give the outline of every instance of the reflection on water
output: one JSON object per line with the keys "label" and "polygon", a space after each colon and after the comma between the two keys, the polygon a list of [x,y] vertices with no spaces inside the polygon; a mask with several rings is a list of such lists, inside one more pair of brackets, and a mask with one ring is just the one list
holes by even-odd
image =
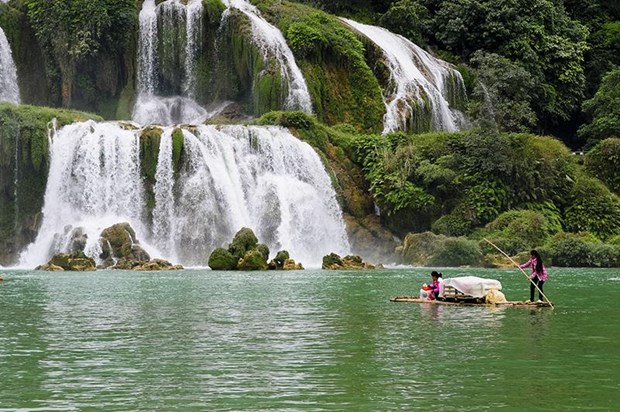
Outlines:
{"label": "reflection on water", "polygon": [[[412,290],[426,278],[404,269],[360,273],[313,271],[298,273],[222,273],[198,270],[175,273],[98,272],[89,274],[4,272],[5,283],[0,284],[0,374],[5,378],[0,389],[0,408],[31,410],[192,410],[471,410],[522,407],[561,410],[595,405],[605,410],[618,401],[620,375],[619,324],[609,310],[620,290],[620,284],[612,282],[593,300],[582,294],[583,284],[591,284],[594,279],[612,279],[612,271],[555,270],[547,292],[557,305],[556,309],[469,307],[389,302],[388,297]],[[487,273],[502,280],[507,297],[527,291],[527,286],[510,271]],[[545,382],[545,391],[540,391],[540,382]]]}

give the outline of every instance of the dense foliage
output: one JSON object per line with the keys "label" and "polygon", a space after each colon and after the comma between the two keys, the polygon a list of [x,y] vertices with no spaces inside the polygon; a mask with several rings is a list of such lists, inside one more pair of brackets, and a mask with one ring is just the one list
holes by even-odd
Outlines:
{"label": "dense foliage", "polygon": [[102,51],[109,53],[123,52],[137,27],[137,6],[134,0],[102,0],[98,1],[80,0],[62,0],[58,1],[24,0],[27,8],[27,16],[40,45],[50,60],[56,63],[51,69],[58,67],[62,80],[61,93],[64,107],[71,106],[72,90],[77,79],[79,65],[89,56],[93,56]]}
{"label": "dense foliage", "polygon": [[[555,134],[574,147],[582,147],[595,131],[582,128],[581,139],[575,133],[579,126],[589,121],[582,116],[581,107],[584,100],[592,98],[605,74],[620,65],[620,8],[615,0],[562,0],[513,0],[509,1],[487,0],[437,0],[337,1],[299,0],[331,12],[351,15],[358,20],[381,25],[420,44],[425,44],[446,59],[471,65],[480,83],[471,83],[471,115],[486,121],[494,121],[500,130],[542,132],[546,134]],[[583,108],[595,118],[596,102],[592,103]]]}

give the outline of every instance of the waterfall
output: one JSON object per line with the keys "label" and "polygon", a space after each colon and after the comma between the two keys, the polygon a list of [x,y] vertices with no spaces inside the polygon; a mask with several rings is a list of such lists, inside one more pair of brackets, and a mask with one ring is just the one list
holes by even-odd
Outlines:
{"label": "waterfall", "polygon": [[282,34],[279,29],[268,22],[260,15],[260,11],[246,0],[223,0],[223,2],[228,8],[223,17],[224,20],[231,9],[237,9],[247,16],[251,23],[252,27],[253,38],[265,58],[275,58],[280,67],[282,77],[287,83],[288,93],[284,105],[286,110],[301,110],[312,114],[312,103],[308,88],[302,73],[296,62],[293,54]]}
{"label": "waterfall", "polygon": [[[138,95],[132,115],[133,120],[141,124],[157,123],[162,124],[201,123],[210,116],[207,111],[192,99],[196,81],[196,62],[199,42],[201,37],[200,23],[203,9],[201,0],[189,0],[186,5],[179,0],[167,0],[156,6],[155,0],[145,0],[139,15],[138,76]],[[164,35],[171,36],[181,23],[184,29],[184,40],[185,46],[180,50],[172,50],[173,53],[182,53],[183,60],[182,67],[173,69],[180,70],[183,74],[181,90],[182,95],[176,95],[164,97],[159,95],[161,85],[159,79],[161,64],[158,55],[158,31],[163,30]],[[167,44],[172,43],[172,49],[175,42],[164,42]],[[159,27],[160,17],[163,27]]]}
{"label": "waterfall", "polygon": [[119,222],[130,222],[139,238],[145,238],[147,234],[143,221],[144,190],[139,165],[139,144],[138,135],[135,131],[127,130],[114,123],[97,123],[89,121],[65,126],[52,135],[50,149],[50,167],[44,201],[42,224],[36,239],[20,256],[20,266],[31,268],[47,261],[55,252],[68,251],[73,229],[81,228],[88,238],[85,253],[97,259],[99,252],[99,235],[103,229]]}
{"label": "waterfall", "polygon": [[460,73],[447,63],[434,57],[407,39],[383,28],[358,23],[349,19],[341,18],[341,20],[373,42],[382,50],[391,74],[390,82],[391,86],[384,93],[384,99],[386,107],[386,113],[384,117],[384,133],[406,128],[409,121],[421,107],[423,111],[430,111],[431,119],[431,129],[438,130],[453,131],[458,130],[466,124],[463,114],[459,111],[450,107],[448,96],[450,92],[448,87],[451,80],[456,81],[460,89],[464,90],[463,81]]}
{"label": "waterfall", "polygon": [[97,259],[101,249],[98,243],[99,235],[103,229],[119,222],[129,222],[145,250],[152,256],[165,258],[186,265],[206,265],[213,248],[227,245],[241,227],[251,227],[261,242],[268,245],[273,256],[278,250],[287,249],[292,257],[307,266],[320,266],[322,257],[331,252],[347,255],[349,247],[342,216],[331,181],[319,157],[312,147],[294,137],[285,128],[250,126],[203,126],[183,128],[183,156],[177,171],[173,164],[173,136],[175,127],[162,127],[153,194],[155,202],[151,217],[148,211],[146,189],[140,171],[139,141],[143,130],[119,123],[97,123],[90,121],[62,127],[52,138],[50,148],[50,168],[43,212],[43,222],[36,240],[20,256],[20,266],[30,268],[46,262],[55,252],[68,251],[73,229],[80,228],[88,237],[85,253]]}
{"label": "waterfall", "polygon": [[16,67],[13,60],[10,46],[7,38],[1,27],[0,29],[0,102],[20,103],[19,88],[18,88]]}

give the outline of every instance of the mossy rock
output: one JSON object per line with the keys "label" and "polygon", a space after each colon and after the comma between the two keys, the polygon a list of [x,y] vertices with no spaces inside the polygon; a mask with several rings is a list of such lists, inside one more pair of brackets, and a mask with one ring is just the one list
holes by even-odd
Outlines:
{"label": "mossy rock", "polygon": [[363,261],[362,257],[355,255],[348,255],[342,258],[338,254],[332,253],[323,257],[322,268],[326,270],[352,270],[369,269],[382,268],[382,265],[374,265]]}
{"label": "mossy rock", "polygon": [[258,251],[263,257],[265,261],[267,261],[269,257],[270,252],[268,246],[264,244],[257,244],[254,250]]}
{"label": "mossy rock", "polygon": [[289,252],[285,250],[280,250],[282,251],[277,252],[276,256],[274,259],[278,266],[282,267],[284,264],[284,262],[290,258]]}
{"label": "mossy rock", "polygon": [[255,249],[258,243],[258,240],[252,229],[244,227],[237,232],[234,237],[232,242],[229,246],[228,250],[234,257],[238,259],[243,257],[247,251]]}
{"label": "mossy rock", "polygon": [[208,263],[209,267],[213,270],[237,270],[237,260],[227,249],[221,248],[216,248],[211,254],[209,258]]}
{"label": "mossy rock", "polygon": [[36,267],[35,270],[48,271],[53,272],[57,272],[64,271],[64,269],[62,267],[49,263],[42,265]]}
{"label": "mossy rock", "polygon": [[336,266],[342,266],[342,260],[340,256],[335,253],[330,253],[330,254],[323,257],[322,262],[322,268],[325,269],[330,268]]}
{"label": "mossy rock", "polygon": [[255,249],[245,252],[244,258],[239,259],[237,266],[239,270],[247,271],[266,270],[268,269],[267,261],[266,260],[261,252]]}
{"label": "mossy rock", "polygon": [[296,263],[294,259],[286,259],[283,263],[282,269],[285,270],[302,270],[304,269],[302,264],[300,263]]}
{"label": "mossy rock", "polygon": [[132,269],[135,271],[155,271],[182,270],[184,266],[178,265],[174,265],[168,261],[161,259],[154,259],[147,262],[137,266]]}
{"label": "mossy rock", "polygon": [[119,223],[103,230],[100,236],[101,238],[102,250],[107,251],[107,246],[103,246],[107,241],[112,249],[112,253],[114,257],[120,258],[129,256],[131,253],[131,244],[136,243],[136,237],[135,232],[129,223]]}
{"label": "mossy rock", "polygon": [[96,270],[95,260],[86,256],[82,253],[78,253],[74,255],[70,255],[65,253],[59,253],[54,255],[48,263],[48,267],[56,266],[61,268],[66,271],[92,271]]}

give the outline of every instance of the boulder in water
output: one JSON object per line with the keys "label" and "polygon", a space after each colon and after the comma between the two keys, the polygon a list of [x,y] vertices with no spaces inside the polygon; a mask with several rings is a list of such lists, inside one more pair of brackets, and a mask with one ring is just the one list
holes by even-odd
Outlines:
{"label": "boulder in water", "polygon": [[102,267],[105,268],[113,266],[118,269],[130,269],[143,263],[151,260],[150,255],[139,245],[139,241],[136,238],[135,232],[129,223],[119,223],[103,230],[100,236],[100,244],[102,251],[99,257],[103,260]]}
{"label": "boulder in water", "polygon": [[326,270],[350,270],[373,269],[382,268],[382,265],[374,265],[363,261],[360,256],[348,255],[342,258],[338,254],[332,253],[323,257],[322,268]]}
{"label": "boulder in water", "polygon": [[283,266],[282,269],[285,270],[302,270],[304,269],[301,263],[296,263],[294,259],[287,259],[283,262]]}
{"label": "boulder in water", "polygon": [[209,267],[213,270],[236,270],[237,266],[237,260],[227,249],[221,248],[216,248],[211,254],[209,258],[208,263]]}
{"label": "boulder in water", "polygon": [[[216,270],[243,270],[248,271],[273,269],[285,269],[285,262],[289,259],[289,255],[287,251],[279,251],[275,258],[271,262],[267,263],[270,252],[268,247],[264,244],[258,243],[258,239],[252,230],[248,228],[242,228],[237,232],[228,248],[216,248],[210,255],[208,264],[211,269]],[[303,268],[301,264],[297,264],[293,261],[288,263],[288,269],[293,269],[298,270]]]}
{"label": "boulder in water", "polygon": [[38,266],[35,270],[60,271],[59,269],[66,271],[92,271],[96,270],[95,260],[89,257],[87,257],[82,251],[74,254],[59,253],[53,256],[51,260],[45,265]]}
{"label": "boulder in water", "polygon": [[258,244],[258,240],[252,229],[244,227],[237,232],[234,237],[231,244],[229,245],[228,250],[235,258],[239,259],[243,257],[247,251],[254,249]]}
{"label": "boulder in water", "polygon": [[256,249],[247,251],[243,258],[239,259],[237,265],[237,269],[246,271],[263,270],[267,270],[268,267],[267,262],[262,252]]}
{"label": "boulder in water", "polygon": [[178,265],[174,265],[167,261],[162,259],[154,259],[134,267],[133,270],[136,271],[153,271],[174,270],[182,270],[184,266]]}

